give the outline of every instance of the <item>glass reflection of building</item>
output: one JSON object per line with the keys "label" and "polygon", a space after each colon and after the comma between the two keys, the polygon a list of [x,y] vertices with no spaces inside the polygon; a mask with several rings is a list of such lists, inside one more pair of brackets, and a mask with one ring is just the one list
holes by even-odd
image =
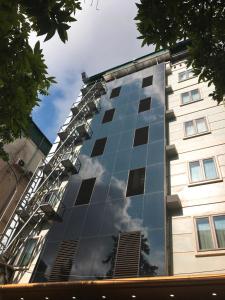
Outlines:
{"label": "glass reflection of building", "polygon": [[[53,223],[47,236],[46,241],[33,275],[32,281],[56,281],[86,279],[99,279],[116,277],[134,277],[167,275],[166,234],[165,185],[165,64],[163,60],[157,64],[155,59],[150,56],[139,70],[134,69],[134,63],[128,64],[131,70],[128,74],[124,73],[120,78],[106,82],[107,93],[100,98],[100,111],[92,117],[89,124],[93,133],[92,137],[83,142],[80,149],[81,168],[79,173],[71,176],[63,198],[63,203],[66,208],[61,223]],[[96,78],[88,78],[88,85]]]}

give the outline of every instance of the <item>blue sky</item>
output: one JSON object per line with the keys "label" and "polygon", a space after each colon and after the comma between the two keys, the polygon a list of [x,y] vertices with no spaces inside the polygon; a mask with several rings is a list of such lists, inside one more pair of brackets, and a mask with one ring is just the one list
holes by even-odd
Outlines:
{"label": "blue sky", "polygon": [[[74,22],[68,32],[69,41],[65,44],[62,43],[56,34],[50,41],[43,43],[43,37],[41,41],[50,75],[56,77],[57,84],[53,85],[50,90],[50,96],[43,97],[40,107],[35,108],[32,115],[34,120],[42,131],[52,142],[55,140],[58,129],[63,123],[69,112],[71,106],[78,96],[81,85],[81,72],[85,71],[90,76],[115,66],[149,53],[153,51],[153,47],[141,47],[141,41],[137,39],[138,33],[135,23],[133,19],[138,11],[134,3],[138,1],[124,0],[99,0],[98,3],[99,10],[96,10],[97,0],[85,0],[81,1],[83,9],[76,14],[77,22]],[[31,38],[31,44],[34,44],[37,38],[33,35]]]}

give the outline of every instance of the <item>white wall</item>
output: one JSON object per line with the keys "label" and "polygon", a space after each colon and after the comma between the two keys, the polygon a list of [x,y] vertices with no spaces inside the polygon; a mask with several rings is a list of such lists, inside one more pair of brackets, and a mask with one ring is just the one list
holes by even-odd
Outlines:
{"label": "white wall", "polygon": [[[178,194],[182,204],[182,216],[172,217],[173,262],[173,271],[175,275],[180,274],[203,273],[214,273],[225,272],[225,250],[201,251],[197,251],[197,240],[194,223],[194,217],[217,214],[225,214],[225,107],[221,104],[219,105],[208,96],[214,87],[208,87],[206,82],[198,84],[198,78],[194,77],[182,82],[178,82],[178,74],[186,69],[185,61],[172,66],[172,74],[168,76],[168,83],[173,87],[173,93],[168,96],[168,109],[174,109],[176,120],[169,123],[169,144],[175,144],[178,152],[178,159],[170,161],[170,170],[171,194]],[[219,180],[203,184],[191,185],[188,173],[188,161],[215,157],[219,174]],[[210,133],[203,135],[190,138],[184,140],[184,122],[201,117],[206,117],[208,124]],[[181,105],[181,101],[180,97],[181,93],[192,90],[199,88],[202,100],[185,105]]]}

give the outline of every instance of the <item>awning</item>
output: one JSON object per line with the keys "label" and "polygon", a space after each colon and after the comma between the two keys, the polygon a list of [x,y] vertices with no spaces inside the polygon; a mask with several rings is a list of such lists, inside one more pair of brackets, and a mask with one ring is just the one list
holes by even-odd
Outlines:
{"label": "awning", "polygon": [[110,300],[166,300],[170,299],[179,300],[177,299],[186,300],[225,300],[225,274],[218,274],[220,275],[186,276],[170,276],[162,277],[132,278],[89,281],[73,281],[69,282],[17,284],[4,285],[0,285],[0,300],[56,300],[103,300],[101,299]]}

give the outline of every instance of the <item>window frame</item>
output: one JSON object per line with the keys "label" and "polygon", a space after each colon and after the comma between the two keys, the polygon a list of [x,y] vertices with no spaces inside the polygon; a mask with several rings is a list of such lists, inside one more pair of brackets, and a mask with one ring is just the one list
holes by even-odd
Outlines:
{"label": "window frame", "polygon": [[[201,96],[200,89],[198,88],[194,88],[194,89],[184,92],[183,91],[180,95],[180,106],[182,106],[197,102],[203,100]],[[192,101],[192,96],[191,92],[195,90],[198,90],[199,98],[198,100],[193,100]],[[187,102],[188,103],[183,103],[183,100],[182,95],[184,94],[187,93],[189,94],[189,99],[190,97],[191,101]]]}
{"label": "window frame", "polygon": [[[135,128],[133,139],[133,143],[132,148],[135,148],[139,146],[148,144],[149,142],[149,126],[145,126],[143,127]],[[146,142],[140,144],[136,144],[135,146],[135,139],[138,131],[139,133],[141,130],[145,130],[147,127],[147,135],[145,136]]]}
{"label": "window frame", "polygon": [[[218,159],[214,156],[209,156],[211,157],[206,157],[199,159],[195,159],[187,162],[188,175],[189,185],[189,186],[193,186],[202,184],[206,184],[208,183],[222,181],[221,175],[219,170],[219,166],[217,160]],[[203,161],[208,159],[213,159],[216,172],[217,176],[217,177],[212,179],[208,179],[206,178],[204,168]],[[190,163],[195,162],[197,161],[200,162],[200,169],[201,175],[203,179],[196,181],[192,181],[190,165]]]}
{"label": "window frame", "polygon": [[[193,73],[193,69],[187,69],[184,71],[182,71],[178,73],[178,83],[191,79],[197,76]],[[184,78],[186,79],[181,80],[180,78],[180,74],[182,74],[183,73],[188,74],[188,77]],[[194,75],[190,77],[189,74],[191,73]]]}
{"label": "window frame", "polygon": [[[199,136],[204,135],[210,133],[211,133],[209,123],[207,117],[203,116],[205,117],[201,117],[194,119],[186,121],[183,123],[184,139],[188,139],[190,138]],[[206,128],[207,126],[207,131],[199,133],[197,131],[197,124],[196,126],[197,122],[196,121],[200,119],[204,119],[205,120]],[[195,133],[191,135],[187,135],[185,124],[189,122],[193,122],[193,126],[194,126]]]}
{"label": "window frame", "polygon": [[[151,97],[145,97],[147,98],[140,99],[138,107],[138,114],[146,111],[150,111],[151,109],[151,99],[152,101]],[[145,101],[148,100],[149,104],[149,108],[144,110],[141,110],[140,112],[141,101],[143,103]]]}
{"label": "window frame", "polygon": [[[38,243],[39,237],[35,236],[33,237],[29,237],[26,239],[21,239],[24,240],[24,246],[21,250],[17,259],[16,260],[16,264],[17,264],[22,268],[29,269],[30,266],[32,262],[32,259],[34,256],[35,249]],[[34,247],[31,253],[28,263],[26,265],[22,265],[22,263],[24,259],[26,254],[25,251],[26,245],[27,247],[28,240],[34,240],[35,242]]]}
{"label": "window frame", "polygon": [[[195,236],[196,246],[197,252],[202,253],[220,251],[225,251],[225,247],[218,248],[218,242],[215,225],[214,222],[214,217],[223,216],[225,217],[225,214],[223,213],[220,214],[204,215],[195,217],[193,218],[194,220],[194,226]],[[211,238],[212,238],[213,248],[211,249],[200,249],[199,244],[200,246],[198,233],[197,220],[200,219],[205,219],[203,218],[207,218],[209,222]]]}
{"label": "window frame", "polygon": [[[111,109],[105,111],[103,117],[102,118],[102,122],[101,123],[103,124],[108,123],[113,121],[114,116],[115,112],[115,108],[111,108]],[[105,117],[107,113],[110,113],[108,112],[112,112],[112,116],[110,120],[109,121],[107,120],[108,121],[103,120],[107,117]]]}
{"label": "window frame", "polygon": [[[150,76],[143,77],[142,80],[142,88],[148,87],[153,85],[153,75],[148,75]],[[148,81],[145,79],[150,78],[151,78],[151,84],[145,85],[144,80]]]}
{"label": "window frame", "polygon": [[[107,141],[107,137],[102,137],[104,138],[96,139],[92,149],[92,151],[90,155],[91,158],[103,155],[103,153],[104,153]],[[100,150],[102,150],[100,154],[94,154],[94,151],[95,147],[97,148],[96,144],[100,142],[101,141],[105,141],[103,147],[104,148]],[[97,151],[96,149],[95,152]]]}
{"label": "window frame", "polygon": [[[140,168],[133,169],[129,169],[128,172],[127,182],[126,183],[125,198],[127,198],[139,195],[143,195],[145,194],[146,184],[146,167],[138,167]],[[130,173],[133,171],[139,170],[143,169],[144,169],[144,175],[143,188],[143,192],[141,193],[137,193],[130,195],[128,195],[128,189],[129,185]]]}
{"label": "window frame", "polygon": [[[120,86],[112,88],[110,95],[109,99],[110,98],[111,99],[116,98],[120,95],[121,89],[122,86]],[[114,96],[112,96],[114,90],[117,90],[118,88],[119,92],[118,95]]]}
{"label": "window frame", "polygon": [[[73,207],[77,206],[88,205],[90,204],[92,198],[93,192],[95,188],[97,177],[89,177],[91,178],[82,179],[82,180],[79,187],[75,200],[74,205],[73,203]],[[93,180],[94,178],[94,182],[91,193],[90,194],[89,201],[86,203],[79,203],[77,204],[78,199],[80,191],[81,191],[82,186],[83,182],[90,180]]]}

